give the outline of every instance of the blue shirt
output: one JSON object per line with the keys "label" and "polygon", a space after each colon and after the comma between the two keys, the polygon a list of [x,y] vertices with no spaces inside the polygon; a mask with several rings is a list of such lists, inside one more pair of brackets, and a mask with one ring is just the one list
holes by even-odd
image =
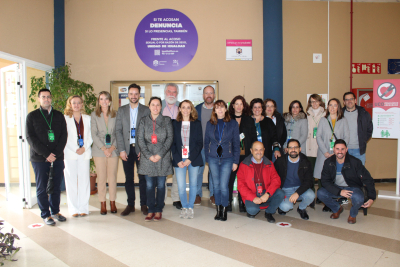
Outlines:
{"label": "blue shirt", "polygon": [[[133,128],[136,132],[137,117],[138,113],[138,106],[136,108],[132,109],[131,105],[130,108],[130,133]],[[135,142],[135,140],[134,136],[132,139],[132,133],[131,135],[130,144],[136,143]],[[129,154],[129,151],[128,152]]]}
{"label": "blue shirt", "polygon": [[287,188],[296,187],[300,186],[301,184],[298,174],[298,170],[300,162],[300,157],[297,158],[299,159],[295,162],[292,162],[288,157],[287,173],[285,182],[283,186],[283,188]]}

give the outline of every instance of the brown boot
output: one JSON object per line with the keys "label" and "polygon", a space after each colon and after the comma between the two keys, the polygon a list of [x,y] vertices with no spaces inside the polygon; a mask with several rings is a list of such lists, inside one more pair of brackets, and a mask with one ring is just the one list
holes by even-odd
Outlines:
{"label": "brown boot", "polygon": [[125,209],[121,214],[121,216],[126,216],[130,214],[130,213],[135,211],[135,207],[134,206],[132,207],[128,205],[127,206]]}
{"label": "brown boot", "polygon": [[148,215],[148,209],[147,205],[143,205],[141,206],[141,210],[143,214],[144,215]]}
{"label": "brown boot", "polygon": [[356,222],[356,217],[352,217],[349,215],[348,219],[348,223],[351,224],[355,224]]}
{"label": "brown boot", "polygon": [[106,215],[107,213],[106,202],[101,202],[101,215]]}
{"label": "brown boot", "polygon": [[111,214],[112,213],[117,213],[117,209],[115,203],[115,201],[110,201]]}
{"label": "brown boot", "polygon": [[341,205],[340,208],[337,212],[332,214],[330,217],[332,219],[338,219],[340,215],[343,211],[343,207]]}

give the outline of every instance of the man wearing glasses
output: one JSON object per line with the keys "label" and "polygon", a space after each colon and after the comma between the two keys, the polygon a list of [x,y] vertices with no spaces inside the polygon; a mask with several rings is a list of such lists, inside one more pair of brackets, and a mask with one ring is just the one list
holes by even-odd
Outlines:
{"label": "man wearing glasses", "polygon": [[[67,140],[67,132],[66,123],[63,113],[53,109],[51,105],[52,100],[50,90],[46,89],[41,89],[38,94],[38,100],[40,104],[39,108],[29,113],[26,119],[26,138],[30,146],[30,160],[35,174],[37,197],[38,204],[41,211],[41,215],[46,225],[55,225],[54,219],[61,221],[67,221],[65,217],[59,213],[60,209],[60,184],[63,176],[64,164],[64,150]],[[52,176],[53,180],[53,192],[48,195],[46,190],[49,178],[51,164],[53,168]]]}
{"label": "man wearing glasses", "polygon": [[315,197],[315,193],[311,189],[314,185],[313,171],[311,164],[306,155],[301,152],[300,142],[295,139],[290,139],[287,144],[288,154],[278,158],[275,162],[275,167],[281,179],[281,187],[285,194],[285,197],[279,206],[277,214],[284,215],[292,209],[294,204],[298,201],[301,201],[297,209],[297,211],[302,219],[307,220],[309,219],[306,209],[313,201]]}
{"label": "man wearing glasses", "polygon": [[365,154],[366,150],[367,142],[372,136],[373,128],[372,119],[369,113],[362,107],[356,105],[356,98],[353,92],[346,92],[343,97],[344,103],[343,111],[344,115],[347,120],[349,126],[350,132],[350,140],[348,146],[348,153],[353,156],[361,160],[364,166],[365,164],[366,157]]}

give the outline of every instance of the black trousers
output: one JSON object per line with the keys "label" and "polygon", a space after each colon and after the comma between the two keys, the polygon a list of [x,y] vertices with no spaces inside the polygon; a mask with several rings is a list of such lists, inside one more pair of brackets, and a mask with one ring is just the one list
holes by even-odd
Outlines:
{"label": "black trousers", "polygon": [[63,160],[58,160],[53,163],[54,176],[53,177],[54,187],[52,195],[48,195],[46,191],[49,178],[49,174],[51,163],[49,162],[31,162],[35,174],[36,186],[36,191],[38,204],[41,211],[41,217],[46,218],[50,216],[50,212],[49,207],[51,210],[51,214],[54,215],[59,213],[60,207],[60,184],[63,178],[64,162]]}
{"label": "black trousers", "polygon": [[[134,163],[139,164],[139,161],[137,155],[135,151],[135,147],[131,146],[130,145],[130,150],[129,152],[127,161],[122,161],[126,179],[125,184],[125,188],[127,195],[127,199],[128,205],[134,207],[135,205],[135,197],[134,174]],[[146,195],[146,181],[144,176],[143,175],[139,175],[139,181],[140,201],[140,205],[146,205],[147,198]]]}

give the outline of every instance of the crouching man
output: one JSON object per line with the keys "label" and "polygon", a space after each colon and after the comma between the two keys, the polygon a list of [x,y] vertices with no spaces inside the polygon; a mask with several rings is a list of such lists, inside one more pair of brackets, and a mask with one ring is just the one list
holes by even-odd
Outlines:
{"label": "crouching man", "polygon": [[261,142],[257,141],[252,144],[251,150],[251,155],[245,158],[240,165],[237,173],[238,189],[245,204],[247,212],[247,216],[251,218],[255,217],[261,209],[265,209],[265,216],[268,222],[273,223],[275,222],[273,215],[284,197],[284,192],[280,189],[281,181],[276,171],[272,162],[264,156],[264,146]]}
{"label": "crouching man", "polygon": [[[347,153],[348,151],[346,143],[343,139],[337,139],[334,145],[334,155],[326,159],[324,163],[321,178],[322,188],[318,190],[317,194],[319,199],[332,210],[331,219],[338,219],[340,215],[343,211],[343,207],[335,200],[341,197],[350,198],[352,203],[352,205],[348,219],[348,223],[352,224],[356,223],[356,217],[360,208],[360,207],[367,208],[371,206],[376,197],[376,193],[373,179],[370,174],[359,159]],[[366,188],[367,196],[368,200],[365,202],[362,187]]]}
{"label": "crouching man", "polygon": [[279,215],[284,215],[293,208],[293,206],[297,201],[301,201],[297,209],[297,211],[302,219],[306,220],[310,219],[306,211],[307,206],[311,204],[315,197],[315,193],[311,188],[314,184],[313,172],[311,164],[306,156],[301,151],[300,143],[297,139],[292,139],[287,142],[288,153],[276,160],[275,165],[277,172],[281,179],[281,187],[285,194],[285,198],[279,206],[278,211]]}

